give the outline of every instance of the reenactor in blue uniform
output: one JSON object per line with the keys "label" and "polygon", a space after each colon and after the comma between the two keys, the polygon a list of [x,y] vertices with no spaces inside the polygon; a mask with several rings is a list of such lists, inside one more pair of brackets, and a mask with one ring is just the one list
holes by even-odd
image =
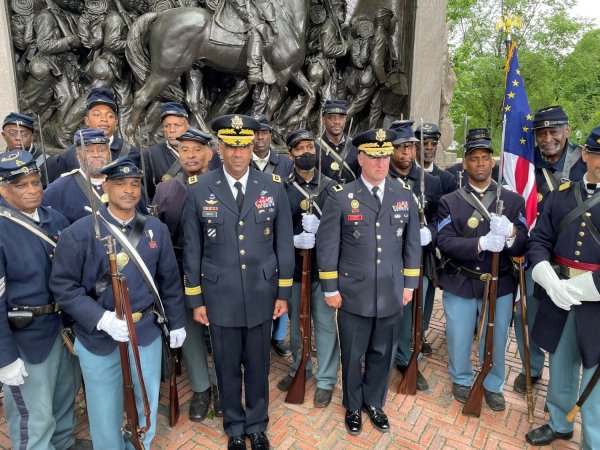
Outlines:
{"label": "reenactor in blue uniform", "polygon": [[[294,227],[294,246],[298,249],[313,249],[315,245],[315,235],[319,226],[319,222],[326,199],[336,182],[318,172],[316,168],[316,152],[313,135],[307,129],[299,129],[289,133],[286,139],[290,157],[294,163],[294,172],[287,180],[285,186],[291,209]],[[320,408],[328,406],[332,397],[333,388],[337,382],[337,374],[339,362],[339,350],[333,309],[326,304],[319,280],[316,258],[313,251],[311,274],[311,295],[310,310],[315,333],[318,369],[315,375],[316,389],[313,399],[314,406]],[[281,391],[288,391],[300,363],[302,342],[301,341],[300,319],[302,284],[302,273],[303,259],[301,251],[296,251],[296,259],[292,292],[288,305],[290,320],[290,342],[294,359],[289,374],[280,380],[277,386]],[[308,376],[312,375],[312,361],[309,357],[306,368]]]}
{"label": "reenactor in blue uniform", "polygon": [[[95,237],[94,217],[90,214],[64,230],[56,248],[50,286],[61,307],[75,320],[74,329],[76,337],[74,347],[79,359],[84,381],[90,430],[94,448],[107,449],[123,449],[130,445],[128,437],[123,435],[123,382],[118,343],[129,341],[129,332],[125,320],[117,319],[105,243]],[[156,429],[161,371],[162,338],[157,316],[160,312],[155,300],[155,295],[162,300],[170,333],[170,348],[179,348],[185,339],[185,309],[182,286],[172,245],[167,227],[156,218],[136,213],[136,205],[140,202],[142,173],[129,158],[120,158],[105,166],[102,172],[106,177],[103,188],[108,197],[108,206],[101,206],[97,219],[101,237],[111,236],[127,245],[117,244],[116,255],[119,271],[126,277],[130,304],[136,332],[142,373],[149,402],[151,425],[143,440],[145,448],[150,448]],[[145,417],[138,385],[135,386],[139,418]],[[135,364],[131,364],[132,373],[137,373]],[[145,266],[148,277],[141,270]]]}
{"label": "reenactor in blue uniform", "polygon": [[317,159],[321,158],[321,162],[317,161],[317,167],[320,167],[323,174],[337,181],[342,184],[356,180],[360,173],[360,168],[357,158],[358,152],[356,146],[352,143],[350,138],[344,132],[346,124],[347,110],[345,100],[326,100],[322,110],[322,119],[325,130],[323,135],[318,139],[317,144],[320,148]]}
{"label": "reenactor in blue uniform", "polygon": [[[211,125],[218,138],[219,153],[223,156],[224,168],[208,172],[193,183],[189,183],[183,218],[185,289],[187,306],[194,309],[194,319],[209,328],[223,415],[224,428],[229,438],[228,449],[245,449],[245,435],[249,436],[253,449],[269,449],[269,442],[265,432],[268,421],[268,377],[270,362],[270,343],[272,320],[287,312],[287,303],[293,283],[294,257],[291,214],[281,177],[275,174],[267,175],[250,168],[254,134],[260,125],[253,118],[241,115],[227,115],[216,118]],[[242,379],[245,384],[245,410],[241,403]]]}
{"label": "reenactor in blue uniform", "polygon": [[[175,102],[165,102],[161,108],[161,117],[163,133],[166,140],[153,145],[147,152],[143,152],[143,157],[145,158],[146,182],[149,200],[153,198],[155,194],[155,188],[161,181],[165,181],[185,172],[181,167],[178,149],[179,143],[178,139],[189,127],[189,114],[182,104]],[[211,157],[208,169],[212,170],[220,167],[221,163],[218,153],[212,149]]]}
{"label": "reenactor in blue uniform", "polygon": [[[567,181],[581,181],[586,169],[585,163],[581,159],[582,150],[580,146],[570,143],[568,139],[570,132],[567,115],[561,106],[549,106],[536,111],[532,124],[534,131],[537,145],[535,151],[535,169],[536,185],[538,193],[538,218],[542,213],[549,193],[558,189],[559,185]],[[531,334],[541,299],[537,297],[532,278],[530,268],[526,273],[528,290],[527,295],[528,301],[527,305],[529,332]],[[545,353],[530,337],[530,357],[532,384],[536,382],[541,377],[544,367]],[[515,321],[515,331],[521,362],[525,359],[522,335],[522,320],[520,308],[516,308]],[[526,393],[526,387],[524,362],[521,372],[514,380],[514,390],[520,393]]]}
{"label": "reenactor in blue uniform", "polygon": [[[468,176],[463,167],[462,161],[454,164],[445,170],[454,176],[457,188],[460,188],[468,183]],[[485,128],[472,128],[468,130],[466,138],[466,143],[478,140],[484,140],[491,141],[491,135],[489,129]],[[495,165],[492,171],[492,178],[495,182],[498,180],[499,166]]]}
{"label": "reenactor in blue uniform", "polygon": [[[84,120],[86,127],[92,128],[101,129],[109,140],[109,145],[111,156],[111,160],[126,156],[133,160],[136,165],[139,165],[139,161],[140,155],[138,149],[125,142],[120,138],[114,135],[117,129],[118,119],[118,108],[112,90],[105,88],[92,88],[89,93],[86,100],[86,114]],[[79,167],[76,152],[76,146],[74,145],[66,149],[57,157],[56,164],[50,177],[50,182],[55,180],[64,173],[69,172]]]}
{"label": "reenactor in blue uniform", "polygon": [[[525,216],[525,205],[522,197],[503,188],[500,195],[504,205],[503,216],[495,215],[497,199],[497,185],[491,178],[492,168],[494,164],[493,151],[488,141],[471,141],[465,145],[464,169],[468,175],[468,184],[460,189],[442,197],[438,210],[438,225],[437,244],[442,254],[444,269],[440,277],[440,286],[444,290],[442,298],[446,321],[446,333],[450,362],[449,371],[452,382],[452,394],[457,401],[466,402],[473,379],[473,369],[471,359],[473,332],[477,327],[477,317],[481,315],[486,282],[489,282],[493,252],[500,252],[495,321],[493,367],[483,383],[486,403],[494,411],[504,410],[505,406],[503,391],[505,376],[505,353],[513,306],[513,293],[515,286],[511,256],[522,256],[525,252],[528,232]],[[478,352],[483,360],[483,329]],[[483,316],[487,317],[487,310]]]}
{"label": "reenactor in blue uniform", "polygon": [[2,126],[2,134],[7,144],[7,150],[21,150],[29,152],[33,157],[37,166],[40,171],[40,178],[44,188],[47,184],[47,180],[45,170],[52,172],[52,168],[55,163],[54,158],[50,157],[46,159],[42,150],[34,145],[34,140],[36,136],[35,125],[35,119],[29,116],[14,112],[10,112],[4,119]]}
{"label": "reenactor in blue uniform", "polygon": [[[44,204],[53,208],[65,215],[71,224],[90,213],[90,201],[94,201],[99,208],[107,199],[102,186],[106,176],[100,172],[110,161],[109,140],[101,129],[83,129],[74,134],[74,144],[77,150],[76,155],[80,167],[64,174],[48,185],[44,192]],[[89,198],[90,194],[87,181],[88,176],[93,188],[93,198]],[[85,155],[82,144],[85,145]]]}
{"label": "reenactor in blue uniform", "polygon": [[[600,278],[600,236],[598,232],[600,213],[600,127],[595,127],[588,137],[582,151],[582,158],[587,167],[587,171],[579,182],[566,182],[547,196],[541,216],[531,234],[528,257],[532,267],[532,277],[536,284],[536,292],[540,303],[531,336],[539,346],[549,352],[549,368],[550,372],[546,402],[550,416],[548,423],[527,433],[526,439],[529,444],[538,446],[547,445],[557,439],[571,439],[573,435],[573,423],[566,420],[566,415],[576,403],[580,391],[587,387],[600,362],[600,334],[598,325],[600,318]],[[600,389],[596,386],[581,407],[584,449],[600,449]]]}
{"label": "reenactor in blue uniform", "polygon": [[[272,140],[270,123],[264,114],[256,115],[255,119],[259,124],[259,128],[255,134],[253,155],[252,153],[251,167],[262,172],[275,174],[280,176],[282,180],[286,180],[294,170],[292,161],[285,157],[277,153],[271,144]],[[293,356],[290,348],[285,341],[287,330],[288,314],[282,316],[274,320],[271,343],[274,351],[280,356],[285,357]]]}
{"label": "reenactor in blue uniform", "polygon": [[[168,226],[182,278],[183,280],[183,237],[181,231],[181,223],[188,182],[197,182],[198,177],[207,172],[213,150],[208,146],[213,137],[191,126],[186,132],[178,137],[178,161],[183,171],[157,185],[154,201],[158,209],[158,217]],[[206,327],[193,320],[193,312],[190,308],[186,311],[186,339],[182,347],[182,351],[190,386],[193,392],[189,410],[189,419],[199,423],[207,417],[209,409],[211,396],[211,385],[214,399],[214,411],[217,416],[222,416],[214,372],[214,366],[210,372],[207,362],[207,351],[205,343],[205,333]]]}
{"label": "reenactor in blue uniform", "polygon": [[403,306],[412,301],[413,289],[417,287],[421,254],[417,206],[410,188],[387,178],[395,135],[394,131],[379,129],[364,132],[355,137],[362,174],[359,179],[344,186],[337,185],[327,200],[317,235],[317,257],[321,283],[327,304],[339,310],[337,318],[341,351],[343,395],[343,405],[346,409],[345,424],[347,431],[353,435],[360,434],[362,427],[361,409],[365,409],[374,427],[383,432],[389,432],[389,421],[383,410],[397,341]]}
{"label": "reenactor in blue uniform", "polygon": [[75,442],[74,430],[75,426],[74,401],[81,378],[76,362],[63,343],[61,336],[62,323],[58,307],[48,286],[54,250],[59,233],[68,225],[68,220],[57,211],[41,206],[42,188],[38,168],[30,153],[22,151],[10,151],[0,155],[0,232],[0,325],[0,382],[4,384],[4,409],[8,423],[8,430],[14,449],[80,449]]}
{"label": "reenactor in blue uniform", "polygon": [[[391,129],[396,133],[396,138],[393,142],[394,150],[390,160],[390,178],[400,181],[403,186],[408,185],[411,189],[418,203],[421,199],[421,188],[420,183],[422,170],[415,162],[416,143],[418,142],[411,127],[414,121],[397,121],[392,123]],[[437,208],[441,194],[440,179],[426,172],[424,173],[425,201],[424,209],[427,226],[420,229],[420,238],[422,249],[424,253],[424,268],[423,289],[426,293],[429,285],[436,276],[435,249],[435,236],[437,232]],[[412,354],[411,343],[413,336],[411,325],[413,321],[413,304],[404,306],[397,351],[395,355],[396,366],[399,372],[404,374]],[[428,382],[419,370],[417,376],[417,389],[423,391],[428,389]],[[421,352],[426,355],[433,353],[431,346],[424,337]],[[423,336],[429,325],[430,314],[423,314]],[[423,304],[423,311],[433,311],[433,305]],[[423,297],[424,303],[428,300],[424,295]]]}
{"label": "reenactor in blue uniform", "polygon": [[437,125],[430,123],[424,123],[422,127],[419,125],[415,131],[416,138],[420,141],[422,133],[423,140],[424,152],[423,162],[420,159],[420,151],[417,149],[417,162],[422,166],[431,174],[440,178],[442,194],[443,196],[455,190],[457,185],[455,177],[451,174],[434,163],[441,133]]}

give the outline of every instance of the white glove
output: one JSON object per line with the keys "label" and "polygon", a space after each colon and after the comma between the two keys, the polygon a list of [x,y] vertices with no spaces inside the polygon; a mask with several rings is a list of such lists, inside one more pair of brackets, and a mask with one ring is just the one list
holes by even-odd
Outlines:
{"label": "white glove", "polygon": [[424,228],[420,228],[420,240],[421,246],[425,246],[432,242],[432,236],[431,231],[426,227],[422,227]]}
{"label": "white glove", "polygon": [[582,303],[576,298],[581,298],[582,294],[581,290],[573,284],[567,290],[569,280],[560,280],[548,261],[544,261],[535,265],[532,270],[532,279],[545,289],[547,293],[556,306],[562,309],[569,311],[573,305],[579,305]]}
{"label": "white glove", "polygon": [[299,249],[310,249],[314,248],[315,244],[315,236],[313,233],[309,233],[304,231],[300,234],[294,236],[294,246]]}
{"label": "white glove", "polygon": [[173,348],[177,348],[181,347],[186,337],[186,333],[185,328],[179,328],[181,329],[171,330],[169,334],[170,338],[170,347]]}
{"label": "white glove", "polygon": [[124,320],[117,319],[115,311],[105,311],[102,317],[98,323],[96,327],[99,330],[103,330],[112,337],[115,341],[122,342],[129,342],[129,333],[126,321]]}
{"label": "white glove", "polygon": [[302,226],[306,232],[316,234],[320,223],[320,220],[314,214],[302,213]]}
{"label": "white glove", "polygon": [[506,239],[504,236],[499,236],[491,232],[479,238],[479,246],[482,252],[483,251],[498,252],[502,251],[505,245]]}
{"label": "white glove", "polygon": [[[576,298],[581,301],[588,302],[596,302],[600,301],[600,293],[597,289],[593,280],[592,272],[587,272],[577,276],[566,281],[567,289],[567,293],[571,296]],[[577,294],[581,291],[581,295]]]}
{"label": "white glove", "polygon": [[491,233],[492,233],[498,236],[502,236],[508,238],[512,236],[514,230],[514,226],[507,217],[503,215],[499,216],[492,214],[490,224]]}
{"label": "white glove", "polygon": [[4,367],[0,368],[0,383],[10,386],[16,386],[24,384],[24,377],[27,377],[28,375],[23,362],[19,357],[15,361]]}

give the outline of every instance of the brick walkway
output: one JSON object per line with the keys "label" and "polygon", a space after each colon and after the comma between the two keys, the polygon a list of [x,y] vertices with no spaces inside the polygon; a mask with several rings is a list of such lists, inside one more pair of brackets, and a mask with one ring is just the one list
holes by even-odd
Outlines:
{"label": "brick walkway", "polygon": [[[461,415],[461,405],[452,399],[451,384],[447,371],[448,359],[445,341],[443,311],[437,298],[428,338],[434,349],[433,355],[423,359],[420,368],[430,384],[429,390],[414,397],[395,394],[400,377],[394,369],[385,409],[390,419],[391,433],[383,434],[374,429],[363,413],[363,432],[357,437],[348,435],[343,425],[344,409],[341,405],[341,376],[335,389],[332,404],[326,409],[312,408],[312,397],[315,390],[314,379],[308,380],[305,405],[288,405],[284,403],[284,394],[277,389],[276,384],[287,372],[289,361],[273,355],[270,379],[270,424],[267,431],[272,445],[279,449],[508,449],[528,448],[523,437],[529,428],[525,398],[512,390],[512,383],[521,368],[516,343],[512,331],[507,352],[507,381],[504,392],[507,403],[506,411],[493,413],[484,402],[480,419]],[[219,418],[208,419],[199,425],[187,420],[187,409],[191,394],[185,375],[179,378],[179,390],[182,413],[179,423],[174,429],[170,429],[166,420],[168,386],[163,386],[157,431],[153,449],[185,450],[197,448],[226,449],[227,439],[222,429],[222,422]],[[546,395],[548,372],[546,367],[542,380],[534,386],[535,428],[545,423],[548,417],[543,411]],[[575,426],[574,438],[570,441],[556,441],[553,449],[577,449],[581,440],[581,426],[579,416]],[[3,409],[0,405],[0,449],[10,449]],[[77,431],[81,438],[90,435],[82,401],[78,406],[81,412]]]}

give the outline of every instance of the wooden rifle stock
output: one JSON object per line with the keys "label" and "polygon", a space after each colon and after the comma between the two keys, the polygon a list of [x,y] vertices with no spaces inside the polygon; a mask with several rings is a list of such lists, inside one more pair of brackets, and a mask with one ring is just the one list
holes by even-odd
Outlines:
{"label": "wooden rifle stock", "polygon": [[287,394],[285,399],[285,403],[300,404],[304,402],[306,383],[306,366],[310,357],[311,347],[311,332],[310,307],[312,287],[311,278],[311,269],[312,251],[309,249],[305,249],[301,251],[303,256],[302,271],[301,301],[300,306],[300,322],[302,337],[302,343],[301,360]]}
{"label": "wooden rifle stock", "polygon": [[[407,367],[399,384],[397,392],[406,395],[416,395],[417,391],[418,363],[418,357],[421,351],[422,343],[422,327],[423,321],[422,317],[423,309],[423,299],[424,295],[423,288],[423,272],[424,258],[422,252],[420,264],[420,271],[417,289],[413,292],[413,303],[412,308],[413,318],[414,348]],[[419,214],[421,227],[425,226],[424,210],[420,207]]]}
{"label": "wooden rifle stock", "polygon": [[127,342],[118,343],[123,381],[123,388],[128,437],[136,450],[144,450],[143,442],[145,434],[150,427],[150,409],[142,373],[136,335],[126,282],[123,276],[118,273],[114,244],[109,242],[108,246],[109,263],[115,306],[116,318],[127,321],[131,346],[138,375],[138,379],[144,407],[145,426],[140,428],[138,413],[136,405],[134,387]]}
{"label": "wooden rifle stock", "polygon": [[523,265],[525,257],[520,257],[518,258],[514,258],[518,265],[519,277],[520,304],[522,319],[522,333],[524,352],[525,368],[526,390],[526,395],[528,410],[528,419],[530,424],[534,423],[533,404],[533,398],[531,376],[530,351],[527,310],[527,304],[526,283],[524,266]]}
{"label": "wooden rifle stock", "polygon": [[180,415],[180,409],[178,393],[177,381],[176,379],[177,371],[175,367],[178,360],[177,353],[176,351],[172,351],[173,364],[173,368],[169,383],[169,426],[174,427],[177,423],[179,419]]}
{"label": "wooden rifle stock", "polygon": [[495,251],[492,255],[491,280],[490,285],[488,315],[484,348],[484,358],[481,370],[472,386],[467,399],[462,410],[462,414],[480,417],[484,391],[483,382],[493,366],[493,357],[495,326],[495,318],[497,291],[499,268],[499,261],[500,253]]}

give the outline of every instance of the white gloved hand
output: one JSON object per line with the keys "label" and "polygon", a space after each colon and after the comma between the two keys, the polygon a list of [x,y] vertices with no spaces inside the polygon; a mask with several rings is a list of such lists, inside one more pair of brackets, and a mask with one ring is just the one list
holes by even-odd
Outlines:
{"label": "white gloved hand", "polygon": [[[571,296],[583,302],[596,302],[600,301],[600,293],[596,287],[593,278],[592,272],[587,272],[572,278],[566,281],[567,289],[567,293]],[[581,295],[577,294],[581,292]]]}
{"label": "white gloved hand", "polygon": [[315,244],[315,235],[311,233],[306,233],[308,232],[304,231],[300,234],[294,236],[294,246],[299,249],[310,249],[314,248]]}
{"label": "white gloved hand", "polygon": [[117,319],[115,311],[105,311],[102,317],[98,323],[96,327],[99,330],[103,330],[112,337],[115,341],[122,342],[129,342],[129,333],[126,321],[124,320]]}
{"label": "white gloved hand", "polygon": [[179,328],[181,329],[171,330],[169,334],[170,338],[170,347],[173,348],[177,348],[181,347],[183,343],[186,338],[186,333],[185,328]]}
{"label": "white gloved hand", "polygon": [[302,226],[306,232],[316,234],[320,223],[320,221],[315,214],[302,213]]}
{"label": "white gloved hand", "polygon": [[490,224],[490,229],[492,233],[498,236],[502,236],[507,238],[511,237],[514,231],[514,226],[507,217],[503,215],[499,216],[492,214]]}
{"label": "white gloved hand", "polygon": [[548,261],[544,261],[535,265],[532,270],[532,279],[545,289],[547,293],[556,306],[567,311],[569,311],[573,305],[579,305],[582,303],[578,300],[582,295],[582,291],[573,284],[568,288],[568,280],[560,280]]}
{"label": "white gloved hand", "polygon": [[431,231],[426,227],[422,227],[424,228],[420,228],[420,240],[421,246],[425,246],[432,242],[432,236]]}
{"label": "white gloved hand", "polygon": [[23,362],[19,357],[15,361],[4,367],[0,368],[0,383],[10,386],[16,386],[24,384],[24,378],[28,376],[25,366]]}
{"label": "white gloved hand", "polygon": [[483,251],[498,252],[502,251],[505,245],[506,239],[504,236],[499,236],[491,232],[479,238],[479,246],[482,252]]}

